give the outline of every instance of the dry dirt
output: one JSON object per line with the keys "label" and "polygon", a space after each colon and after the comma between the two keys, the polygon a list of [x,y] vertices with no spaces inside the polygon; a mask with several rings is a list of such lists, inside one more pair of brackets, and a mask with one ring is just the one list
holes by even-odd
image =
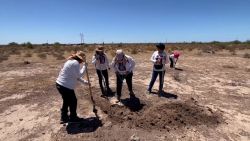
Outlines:
{"label": "dry dirt", "polygon": [[[55,87],[55,80],[64,62],[48,57],[47,60],[40,60],[37,58],[29,58],[31,64],[24,64],[20,56],[13,56],[7,61],[1,62],[0,75],[0,140],[6,140],[13,141],[20,140],[24,141],[29,140],[49,140],[53,141],[84,140],[122,141],[135,140],[146,140],[150,141],[155,140],[212,140],[236,140],[250,140],[250,60],[239,56],[208,54],[198,55],[194,53],[184,53],[178,62],[176,71],[168,68],[166,73],[164,86],[165,94],[163,97],[158,97],[155,93],[149,96],[144,94],[151,76],[152,65],[149,59],[152,52],[133,55],[136,61],[136,70],[134,71],[133,84],[135,95],[139,99],[132,101],[129,98],[126,84],[123,85],[123,93],[122,98],[125,106],[112,105],[106,100],[100,97],[100,91],[97,80],[97,77],[92,64],[89,69],[92,84],[92,88],[101,122],[97,119],[92,111],[92,107],[87,86],[79,85],[76,90],[78,101],[78,112],[79,116],[84,117],[85,121],[78,124],[70,124],[66,126],[59,124],[60,114],[61,98]],[[109,71],[110,81],[112,90],[115,91],[115,79],[114,72]],[[156,90],[158,86],[158,81],[153,88]]]}

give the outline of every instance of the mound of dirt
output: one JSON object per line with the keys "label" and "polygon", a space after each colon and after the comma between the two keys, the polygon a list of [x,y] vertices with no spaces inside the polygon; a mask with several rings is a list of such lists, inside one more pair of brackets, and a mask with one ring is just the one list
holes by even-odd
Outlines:
{"label": "mound of dirt", "polygon": [[190,102],[191,101],[187,101],[183,103],[168,103],[147,109],[142,116],[136,118],[136,120],[133,120],[131,124],[129,125],[145,129],[165,129],[169,131],[171,129],[176,129],[188,126],[196,126],[203,125],[212,126],[216,126],[223,121],[220,114],[219,113],[215,113],[210,109],[205,108]]}
{"label": "mound of dirt", "polygon": [[[175,130],[184,128],[185,127],[204,125],[212,127],[217,125],[223,122],[222,116],[220,113],[212,111],[212,109],[198,105],[196,100],[189,100],[182,102],[171,102],[160,104],[157,106],[150,106],[150,103],[144,104],[146,102],[140,102],[140,106],[139,110],[135,111],[130,109],[130,106],[123,104],[126,106],[110,105],[106,103],[108,102],[102,101],[98,101],[100,107],[108,117],[115,124],[119,124],[126,123],[128,126],[128,128],[140,128],[148,130],[165,130],[169,131],[173,129]],[[127,102],[130,100],[126,98]]]}

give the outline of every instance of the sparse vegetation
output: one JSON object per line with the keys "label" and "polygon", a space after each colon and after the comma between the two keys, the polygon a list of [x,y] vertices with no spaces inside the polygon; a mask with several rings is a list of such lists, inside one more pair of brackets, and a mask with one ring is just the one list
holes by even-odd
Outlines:
{"label": "sparse vegetation", "polygon": [[32,53],[28,52],[23,56],[26,57],[32,57]]}
{"label": "sparse vegetation", "polygon": [[9,59],[7,58],[10,56],[6,55],[0,55],[0,62],[2,62]]}
{"label": "sparse vegetation", "polygon": [[7,45],[12,46],[18,46],[18,43],[14,42],[11,42]]}
{"label": "sparse vegetation", "polygon": [[27,48],[32,49],[34,48],[32,44],[29,42],[27,42],[26,45]]}
{"label": "sparse vegetation", "polygon": [[234,65],[229,64],[231,65],[226,64],[228,65],[224,65],[221,67],[226,68],[233,69],[238,67]]}
{"label": "sparse vegetation", "polygon": [[38,57],[42,59],[46,59],[47,57],[48,56],[44,53],[40,53],[39,55],[38,53]]}
{"label": "sparse vegetation", "polygon": [[246,53],[242,56],[245,58],[249,58],[248,59],[250,58],[250,54]]}
{"label": "sparse vegetation", "polygon": [[138,54],[138,49],[134,48],[132,48],[131,53],[132,54]]}

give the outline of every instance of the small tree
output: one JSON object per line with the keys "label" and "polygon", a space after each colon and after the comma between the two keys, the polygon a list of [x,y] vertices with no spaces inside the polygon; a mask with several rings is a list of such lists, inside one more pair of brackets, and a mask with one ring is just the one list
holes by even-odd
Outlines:
{"label": "small tree", "polygon": [[33,49],[33,45],[29,42],[27,42],[26,45],[27,48],[32,49]]}
{"label": "small tree", "polygon": [[58,42],[55,42],[54,44],[55,46],[59,46],[62,45]]}
{"label": "small tree", "polygon": [[242,42],[238,40],[236,40],[231,43],[236,44],[240,44]]}
{"label": "small tree", "polygon": [[11,42],[7,45],[12,46],[18,46],[18,43],[14,42]]}

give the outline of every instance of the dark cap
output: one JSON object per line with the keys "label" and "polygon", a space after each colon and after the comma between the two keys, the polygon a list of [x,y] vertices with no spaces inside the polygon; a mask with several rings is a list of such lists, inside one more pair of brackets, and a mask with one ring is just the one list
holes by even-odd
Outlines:
{"label": "dark cap", "polygon": [[159,43],[155,45],[157,46],[156,47],[160,49],[160,50],[164,50],[165,49],[165,45],[163,43]]}

